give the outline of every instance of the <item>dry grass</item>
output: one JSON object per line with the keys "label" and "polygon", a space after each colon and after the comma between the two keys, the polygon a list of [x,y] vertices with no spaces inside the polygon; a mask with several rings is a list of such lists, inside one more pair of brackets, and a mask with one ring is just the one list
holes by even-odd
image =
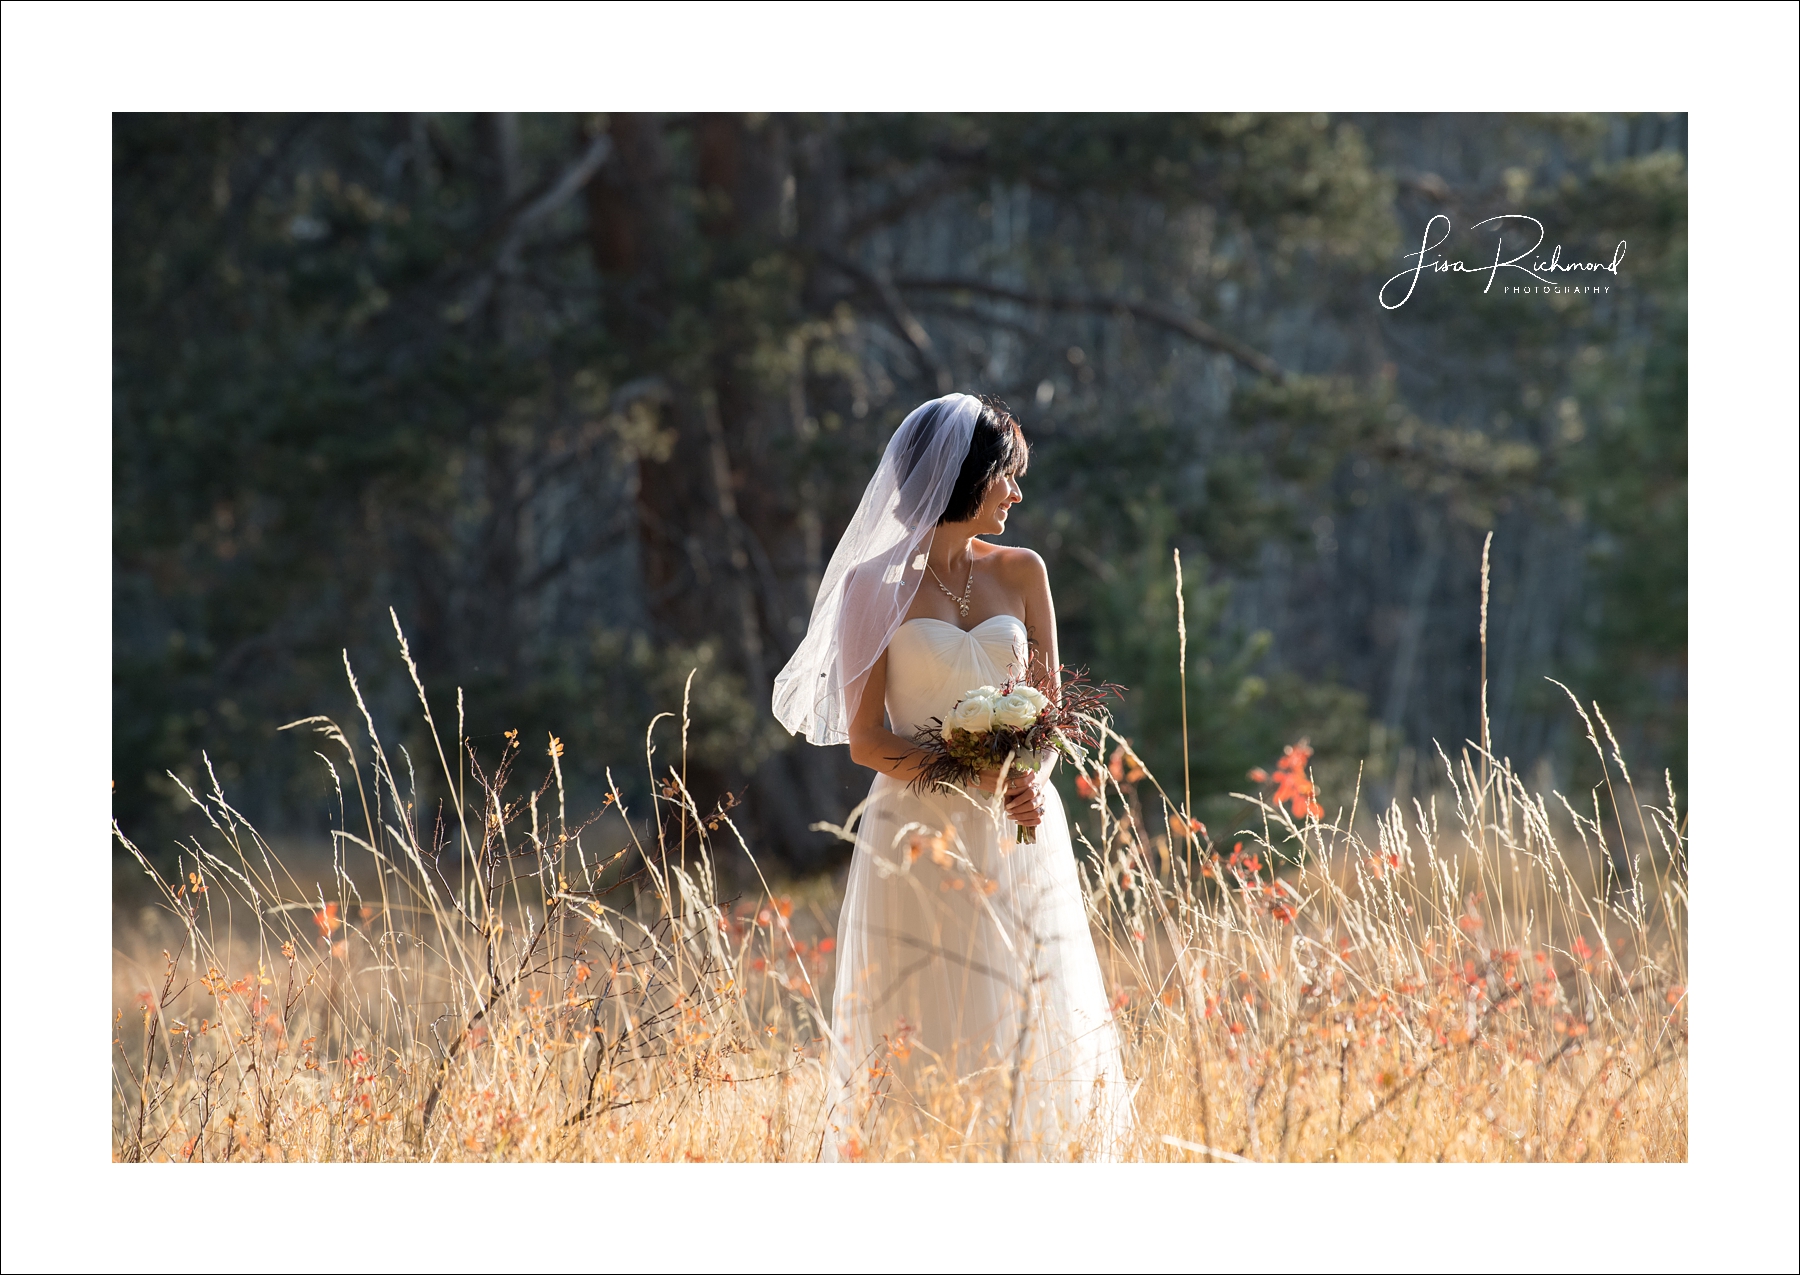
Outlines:
{"label": "dry grass", "polygon": [[[512,773],[526,747],[513,739],[489,770],[460,737],[436,758],[446,802],[429,821],[409,759],[397,774],[366,716],[363,748],[322,718],[345,815],[327,883],[303,885],[219,789],[191,795],[212,826],[166,874],[128,843],[154,888],[163,920],[120,932],[115,959],[114,1157],[126,1161],[815,1160],[823,1126],[831,948],[826,909],[767,886],[738,902],[720,897],[719,856],[755,865],[725,810],[703,816],[685,794],[678,763],[658,770],[655,809],[635,819],[611,796],[598,821],[579,828],[565,820],[557,744],[540,787],[520,790]],[[1118,773],[1098,765],[1086,774],[1090,914],[1118,1012],[1138,1121],[1127,1158],[1149,1160],[1681,1160],[1686,1158],[1685,831],[1672,791],[1650,808],[1589,728],[1611,779],[1579,806],[1530,792],[1508,766],[1473,749],[1446,761],[1443,789],[1426,805],[1295,819],[1295,793],[1246,798],[1257,828],[1214,852],[1120,745]],[[1008,1072],[942,1084],[910,1105],[895,1100],[857,1157],[943,1161],[1001,1157]]]}

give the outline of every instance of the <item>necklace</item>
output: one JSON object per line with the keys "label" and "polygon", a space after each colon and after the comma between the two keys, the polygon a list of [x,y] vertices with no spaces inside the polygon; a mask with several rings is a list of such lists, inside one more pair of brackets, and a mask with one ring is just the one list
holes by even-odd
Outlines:
{"label": "necklace", "polygon": [[966,618],[969,613],[974,571],[974,560],[971,554],[969,578],[960,598],[948,588],[927,561],[927,568],[940,590],[956,604],[962,617]]}

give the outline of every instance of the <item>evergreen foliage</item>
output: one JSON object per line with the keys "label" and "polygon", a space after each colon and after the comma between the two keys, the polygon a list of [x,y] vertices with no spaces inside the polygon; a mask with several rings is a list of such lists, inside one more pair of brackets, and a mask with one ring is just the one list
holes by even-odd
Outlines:
{"label": "evergreen foliage", "polygon": [[[223,778],[276,823],[324,800],[316,761],[274,727],[314,712],[341,712],[345,647],[384,728],[413,720],[386,610],[395,607],[430,687],[463,686],[472,737],[561,735],[576,797],[598,797],[603,766],[636,756],[650,715],[677,709],[693,668],[692,784],[703,798],[748,790],[754,834],[803,869],[837,853],[809,824],[842,816],[867,781],[837,751],[797,748],[768,717],[768,686],[803,630],[817,576],[888,435],[910,406],[949,387],[1002,395],[1026,424],[1035,453],[1015,536],[1045,553],[1061,610],[1064,660],[1132,688],[1122,721],[1159,775],[1180,772],[1172,549],[1186,561],[1194,784],[1213,804],[1300,735],[1312,739],[1328,805],[1360,763],[1382,794],[1425,781],[1433,738],[1453,749],[1478,733],[1477,567],[1483,535],[1497,532],[1491,674],[1496,746],[1521,764],[1580,765],[1551,675],[1605,704],[1631,755],[1681,769],[1685,758],[1685,121],[1683,117],[969,116],[120,116],[114,130],[114,759],[120,821],[150,844],[176,828],[174,774],[195,780],[206,749]],[[1444,251],[1476,261],[1473,222],[1512,210],[1539,217],[1566,259],[1602,260],[1631,245],[1605,297],[1483,295],[1474,275],[1428,276],[1400,310],[1374,301],[1436,213],[1456,228]]]}

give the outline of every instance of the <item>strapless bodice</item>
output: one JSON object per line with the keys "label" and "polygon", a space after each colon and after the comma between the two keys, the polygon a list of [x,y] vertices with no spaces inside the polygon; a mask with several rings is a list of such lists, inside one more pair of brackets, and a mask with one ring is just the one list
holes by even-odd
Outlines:
{"label": "strapless bodice", "polygon": [[967,691],[983,685],[997,685],[1024,672],[1027,658],[1026,626],[1017,616],[1000,613],[965,631],[946,621],[926,617],[907,621],[895,632],[888,649],[886,705],[892,730],[905,737],[934,718],[943,718]]}

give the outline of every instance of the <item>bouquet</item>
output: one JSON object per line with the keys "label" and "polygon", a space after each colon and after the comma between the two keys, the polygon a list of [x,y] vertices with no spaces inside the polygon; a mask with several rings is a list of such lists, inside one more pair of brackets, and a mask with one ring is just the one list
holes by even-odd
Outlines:
{"label": "bouquet", "polygon": [[[980,686],[964,693],[944,719],[935,718],[915,731],[911,741],[929,756],[910,786],[918,791],[973,782],[987,769],[1016,769],[1037,773],[1058,753],[1080,765],[1088,748],[1095,746],[1095,719],[1103,712],[1105,699],[1123,689],[1112,684],[1091,684],[1083,672],[1064,670],[1060,687],[1055,676],[1013,678],[1002,686]],[[1036,827],[1020,825],[1016,840],[1026,845],[1036,841]]]}

